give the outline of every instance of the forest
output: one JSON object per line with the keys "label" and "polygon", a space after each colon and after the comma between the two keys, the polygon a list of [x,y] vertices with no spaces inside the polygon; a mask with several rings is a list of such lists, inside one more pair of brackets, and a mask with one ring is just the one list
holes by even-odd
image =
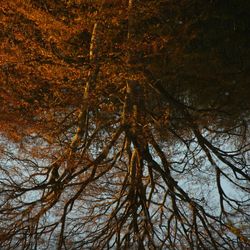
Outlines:
{"label": "forest", "polygon": [[250,1],[244,0],[13,0],[1,0],[0,9],[0,249],[53,250],[102,249],[133,250],[200,250],[250,250],[250,31]]}

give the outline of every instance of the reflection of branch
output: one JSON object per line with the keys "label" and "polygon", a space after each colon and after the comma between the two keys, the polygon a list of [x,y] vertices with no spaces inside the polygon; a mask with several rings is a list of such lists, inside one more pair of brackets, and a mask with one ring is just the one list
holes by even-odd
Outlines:
{"label": "reflection of branch", "polygon": [[[243,172],[243,171],[236,167],[223,157],[220,153],[200,132],[197,125],[194,120],[192,116],[190,114],[187,107],[184,104],[177,100],[169,94],[161,84],[159,81],[156,81],[152,82],[153,78],[153,76],[150,72],[146,71],[147,72],[147,76],[149,76],[151,81],[150,85],[154,87],[157,91],[159,93],[163,96],[169,101],[171,105],[178,109],[181,112],[188,122],[190,127],[194,133],[197,138],[200,144],[204,149],[204,145],[210,149],[218,158],[219,159],[227,165],[236,173],[236,172],[243,176],[246,179],[250,181],[250,176],[249,176]],[[236,178],[238,178],[237,175]]]}
{"label": "reflection of branch", "polygon": [[58,180],[59,176],[59,172],[58,172],[60,165],[56,162],[53,164],[52,165],[50,169],[48,180],[47,184],[48,183],[49,184],[53,184]]}
{"label": "reflection of branch", "polygon": [[89,65],[89,58],[88,56],[80,57],[74,57],[64,54],[64,52],[59,49],[55,43],[51,42],[50,44],[51,48],[52,51],[54,55],[55,55],[60,59],[69,64],[84,65]]}
{"label": "reflection of branch", "polygon": [[[97,28],[97,23],[95,23],[92,32],[90,45],[90,49],[88,59],[90,63],[97,63],[97,66],[93,70],[89,68],[88,79],[85,85],[84,90],[82,105],[78,117],[78,123],[75,135],[72,139],[70,146],[64,153],[64,158],[66,159],[68,157],[67,161],[69,162],[71,158],[78,149],[79,143],[84,136],[86,141],[87,137],[88,122],[89,96],[90,87],[94,87],[98,76],[100,65],[95,61],[97,56],[96,44],[97,34],[96,36]],[[64,178],[69,179],[72,173],[72,169],[65,170],[60,179],[58,175],[58,170],[62,161],[59,157],[52,165],[50,168],[50,175],[52,179],[48,182],[54,181],[58,178],[60,182]],[[56,44],[52,44],[52,48],[57,55],[65,59],[65,57],[62,53],[61,54],[55,45]]]}
{"label": "reflection of branch", "polygon": [[[221,211],[226,216],[231,212],[227,212],[223,202],[225,202],[233,209],[235,209],[232,203],[233,202],[240,206],[241,202],[229,197],[224,191],[221,182],[221,173],[232,183],[243,190],[247,191],[247,189],[233,181],[233,180],[220,169],[213,157],[213,155],[232,170],[236,179],[249,181],[250,177],[243,169],[239,168],[229,161],[226,157],[234,158],[225,152],[216,147],[201,133],[195,120],[190,113],[190,108],[169,94],[163,86],[162,86],[160,81],[155,80],[153,76],[150,72],[145,72],[150,81],[150,85],[154,90],[165,98],[169,103],[173,107],[182,114],[186,121],[189,129],[192,131],[197,139],[198,144],[204,152],[207,158],[213,167],[216,173],[216,182],[219,195]],[[224,240],[220,232],[208,220],[208,218],[217,221],[223,226],[229,228],[226,224],[221,221],[222,217],[219,219],[205,212],[204,208],[193,202],[181,188],[173,182],[174,188],[179,191],[181,195],[180,198],[183,199],[193,206],[193,217],[199,219],[210,239],[214,249],[218,249],[219,244],[211,232],[211,230],[215,232]],[[165,179],[167,185],[169,186],[169,176],[162,170],[160,166],[150,158],[150,153],[146,152],[148,163],[151,162],[155,170],[159,172]],[[228,229],[238,237],[242,236],[242,240],[247,244],[237,226],[233,230],[230,228]],[[193,220],[195,228],[196,236],[199,240],[199,244],[204,246],[199,236],[200,232],[198,231],[196,219]],[[158,148],[156,142],[152,141],[152,145],[155,145],[154,148],[162,160],[164,160],[164,156]],[[172,198],[177,194],[173,189],[172,194]],[[236,152],[240,153],[243,146]],[[174,202],[175,209],[178,209],[175,204]],[[235,151],[234,155],[238,155]]]}

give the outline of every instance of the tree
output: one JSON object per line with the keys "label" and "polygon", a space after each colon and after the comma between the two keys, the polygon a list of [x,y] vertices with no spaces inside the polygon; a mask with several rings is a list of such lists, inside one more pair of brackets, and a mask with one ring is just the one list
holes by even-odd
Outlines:
{"label": "tree", "polygon": [[1,9],[1,124],[1,144],[0,187],[1,198],[0,219],[0,245],[4,250],[19,247],[23,249],[214,249],[245,249],[250,245],[248,228],[249,224],[249,91],[249,30],[248,3],[244,1],[203,1],[154,1],[131,0],[127,1],[104,0],[96,1],[3,1]]}

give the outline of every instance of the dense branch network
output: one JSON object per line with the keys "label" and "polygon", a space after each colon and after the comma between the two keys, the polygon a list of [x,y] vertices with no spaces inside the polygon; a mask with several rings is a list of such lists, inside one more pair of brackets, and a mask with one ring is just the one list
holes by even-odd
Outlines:
{"label": "dense branch network", "polygon": [[[5,52],[10,61],[0,66],[3,77],[3,93],[0,100],[10,117],[2,119],[9,126],[1,126],[0,191],[0,247],[5,249],[114,249],[246,249],[250,246],[249,233],[250,204],[249,187],[249,110],[228,109],[223,98],[200,101],[199,92],[191,95],[192,87],[183,90],[179,86],[179,79],[171,63],[177,63],[176,70],[181,69],[183,62],[178,65],[178,47],[171,48],[171,39],[186,32],[189,22],[179,29],[178,18],[171,21],[173,17],[165,17],[160,10],[164,7],[180,8],[165,1],[131,1],[111,1],[62,1],[61,5],[38,1],[33,5],[12,2],[4,4],[5,25],[12,19],[13,29],[21,33],[10,32],[5,42],[14,52]],[[39,33],[42,41],[30,40],[31,47],[28,64],[26,56],[20,50],[29,39],[23,30],[19,30],[12,18],[12,12],[18,13],[17,18],[25,19],[25,30],[35,37],[32,32]],[[70,36],[75,37],[79,26],[87,27],[89,36],[84,65],[76,58],[83,58],[81,47],[84,42],[72,46]],[[55,9],[64,16],[61,20],[55,16]],[[186,15],[186,0],[181,6]],[[170,53],[170,48],[174,50],[172,59]],[[143,17],[147,22],[142,27]],[[72,23],[65,24],[65,18],[68,22],[72,19]],[[15,126],[18,117],[19,127]],[[56,43],[54,49],[51,39]],[[35,14],[29,14],[32,8]],[[60,32],[65,36],[59,37]],[[207,72],[202,72],[205,77]]]}

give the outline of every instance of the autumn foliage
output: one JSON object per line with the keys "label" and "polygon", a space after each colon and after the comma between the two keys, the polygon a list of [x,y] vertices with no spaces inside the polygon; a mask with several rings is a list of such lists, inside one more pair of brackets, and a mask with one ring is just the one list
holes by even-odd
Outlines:
{"label": "autumn foliage", "polygon": [[1,0],[0,12],[0,221],[0,249],[231,249],[246,249],[250,248],[249,213],[250,201],[249,188],[250,174],[249,161],[249,69],[250,43],[248,1],[239,0],[218,1],[172,0],[95,0],[26,0]]}

